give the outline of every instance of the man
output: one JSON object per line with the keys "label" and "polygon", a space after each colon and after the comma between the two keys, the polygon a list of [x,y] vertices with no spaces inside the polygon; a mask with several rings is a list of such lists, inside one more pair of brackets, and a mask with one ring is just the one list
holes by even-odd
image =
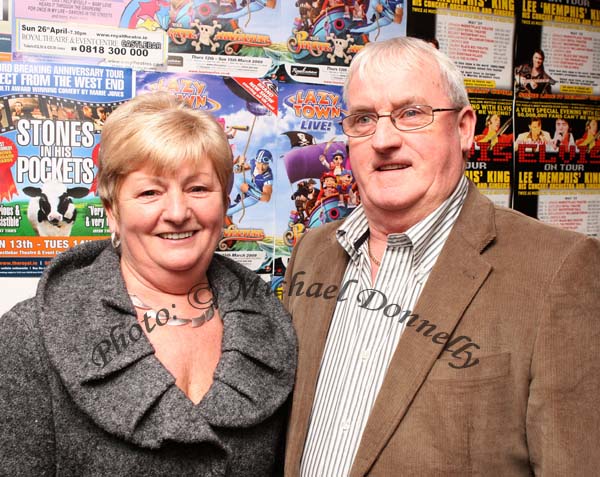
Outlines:
{"label": "man", "polygon": [[515,72],[515,80],[518,91],[522,91],[539,94],[551,92],[551,85],[557,83],[545,71],[544,67],[545,53],[540,49],[536,49],[532,57],[531,63],[520,65]]}
{"label": "man", "polygon": [[49,119],[54,120],[54,121],[59,120],[59,109],[57,104],[50,104],[49,107]]}
{"label": "man", "polygon": [[559,150],[561,146],[565,149],[569,149],[571,146],[575,146],[575,140],[572,133],[570,132],[570,128],[569,124],[567,120],[563,118],[557,118],[555,122],[555,132],[553,137],[551,141],[551,149],[555,150]]}
{"label": "man", "polygon": [[516,152],[521,144],[525,145],[527,149],[538,151],[540,145],[551,146],[551,138],[548,132],[542,130],[542,118],[531,118],[528,127],[528,131],[518,135],[514,145],[514,149]]}
{"label": "man", "polygon": [[22,102],[18,101],[17,101],[13,104],[12,121],[15,122],[22,118],[24,115],[23,106]]}
{"label": "man", "polygon": [[[234,171],[239,170],[243,173],[241,183],[237,184],[237,188],[240,192],[233,203],[228,209],[227,216],[231,216],[236,213],[259,202],[268,202],[272,195],[273,174],[270,165],[272,158],[271,152],[265,149],[259,149],[254,159],[251,160],[249,166],[242,155],[238,160],[238,164],[234,167]],[[247,182],[243,171],[251,171],[250,182]]]}
{"label": "man", "polygon": [[320,193],[320,189],[316,187],[316,182],[314,178],[310,178],[307,183],[308,190],[307,201],[305,207],[306,215],[308,216],[316,205],[317,199]]}
{"label": "man", "polygon": [[17,101],[13,104],[12,121],[14,124],[20,119],[34,119],[32,112],[32,108],[29,106],[26,108],[21,101]]}
{"label": "man", "polygon": [[103,129],[104,124],[107,119],[107,114],[106,109],[102,106],[98,106],[96,110],[97,119],[94,119],[95,130],[100,131]]}
{"label": "man", "polygon": [[83,116],[82,120],[87,121],[94,122],[93,110],[92,109],[89,105],[83,105],[81,109]]}
{"label": "man", "polygon": [[547,226],[516,212],[495,206],[464,178],[465,161],[473,142],[476,119],[456,66],[436,49],[413,37],[370,43],[353,59],[344,92],[349,115],[342,124],[349,141],[351,167],[363,202],[345,221],[326,224],[303,235],[288,264],[283,299],[292,314],[299,339],[299,360],[286,449],[286,476],[314,477],[484,475],[488,476],[595,475],[600,464],[599,429],[600,362],[598,352],[600,329],[600,242],[585,236]]}

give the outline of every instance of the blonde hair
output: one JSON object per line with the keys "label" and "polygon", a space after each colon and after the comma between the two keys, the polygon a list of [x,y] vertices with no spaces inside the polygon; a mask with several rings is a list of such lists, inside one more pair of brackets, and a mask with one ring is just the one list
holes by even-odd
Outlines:
{"label": "blonde hair", "polygon": [[223,197],[223,203],[227,208],[229,185],[232,177],[233,161],[231,148],[222,126],[207,112],[190,109],[175,97],[165,92],[159,92],[138,96],[115,109],[105,122],[102,132],[99,153],[97,182],[99,194],[104,205],[110,206],[117,217],[116,199],[124,179],[128,174],[148,165],[156,174],[167,175],[174,173],[185,163],[197,165],[206,160],[210,161],[220,184]]}

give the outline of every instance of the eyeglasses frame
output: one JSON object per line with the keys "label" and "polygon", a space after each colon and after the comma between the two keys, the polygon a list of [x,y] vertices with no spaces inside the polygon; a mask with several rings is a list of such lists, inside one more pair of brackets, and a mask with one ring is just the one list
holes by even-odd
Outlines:
{"label": "eyeglasses frame", "polygon": [[[434,122],[435,117],[434,113],[438,112],[451,111],[458,112],[462,110],[462,108],[432,108],[428,105],[412,105],[392,110],[394,111],[379,113],[375,112],[371,113],[354,113],[346,116],[338,122],[341,126],[343,131],[346,136],[356,138],[372,136],[376,131],[377,123],[375,123],[375,127],[372,133],[360,135],[349,135],[344,129],[343,122],[348,118],[356,115],[365,114],[373,114],[377,116],[377,122],[383,117],[389,117],[391,122],[395,129],[401,132],[408,132],[422,129],[430,125]],[[431,108],[431,121],[424,125],[408,129],[400,129],[392,118],[392,112],[405,109],[412,107],[424,107]]]}

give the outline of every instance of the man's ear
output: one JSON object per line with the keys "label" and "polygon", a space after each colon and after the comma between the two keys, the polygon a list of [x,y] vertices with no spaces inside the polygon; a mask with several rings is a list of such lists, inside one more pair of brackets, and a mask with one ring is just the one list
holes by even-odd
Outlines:
{"label": "man's ear", "polygon": [[461,145],[461,149],[464,155],[468,154],[473,144],[476,124],[476,114],[470,105],[462,109],[458,114],[458,123]]}

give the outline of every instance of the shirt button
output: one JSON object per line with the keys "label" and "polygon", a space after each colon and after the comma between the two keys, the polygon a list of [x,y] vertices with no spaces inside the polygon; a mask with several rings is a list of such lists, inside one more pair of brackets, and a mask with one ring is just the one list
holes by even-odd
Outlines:
{"label": "shirt button", "polygon": [[370,356],[370,351],[368,350],[363,350],[360,354],[360,359],[364,361],[368,360]]}
{"label": "shirt button", "polygon": [[341,428],[343,432],[347,432],[350,428],[350,421],[344,421]]}

